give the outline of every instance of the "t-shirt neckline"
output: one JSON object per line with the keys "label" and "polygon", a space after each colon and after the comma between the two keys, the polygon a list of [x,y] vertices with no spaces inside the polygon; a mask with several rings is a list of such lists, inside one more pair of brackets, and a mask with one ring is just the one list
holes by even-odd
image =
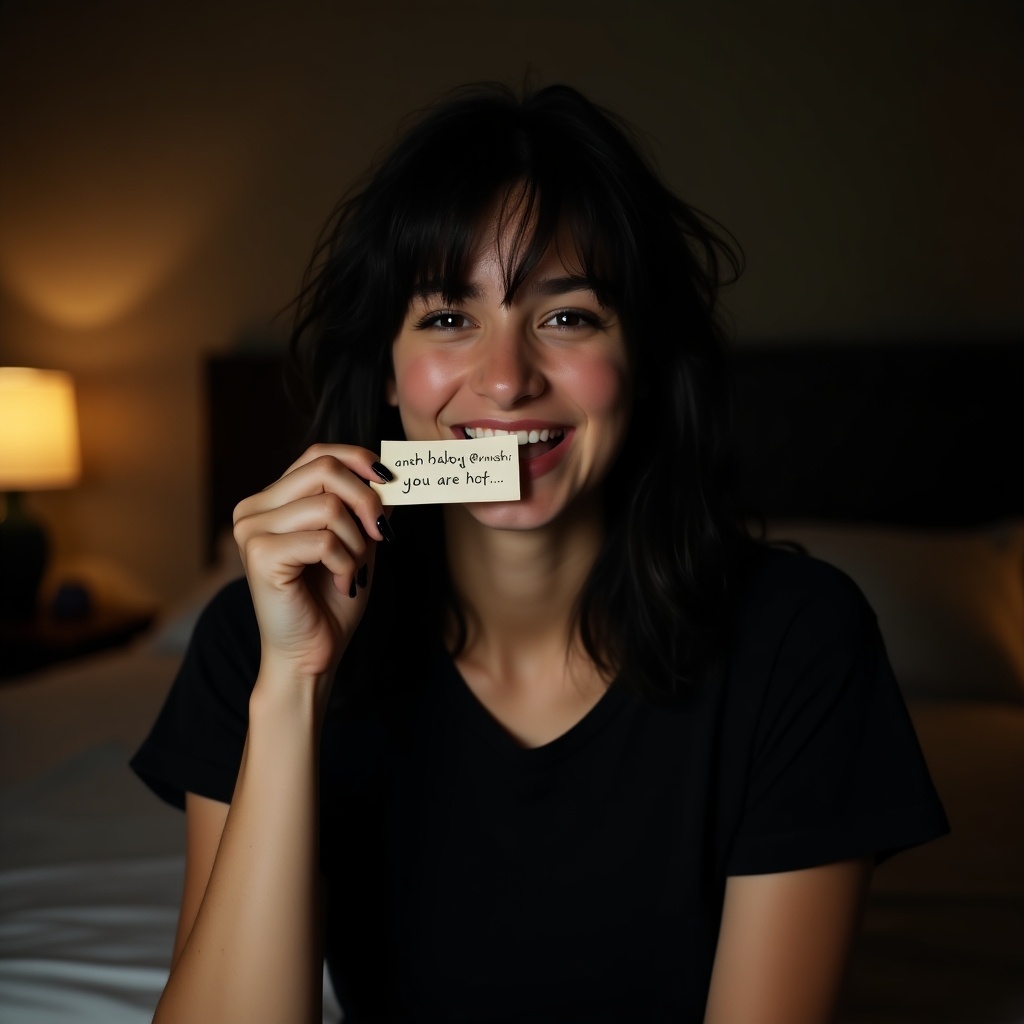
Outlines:
{"label": "t-shirt neckline", "polygon": [[612,720],[623,706],[625,695],[616,677],[594,705],[575,723],[564,732],[548,742],[536,747],[523,746],[497,721],[480,701],[462,676],[450,655],[446,652],[441,655],[440,676],[447,696],[467,728],[501,756],[525,766],[538,767],[566,757],[586,744]]}

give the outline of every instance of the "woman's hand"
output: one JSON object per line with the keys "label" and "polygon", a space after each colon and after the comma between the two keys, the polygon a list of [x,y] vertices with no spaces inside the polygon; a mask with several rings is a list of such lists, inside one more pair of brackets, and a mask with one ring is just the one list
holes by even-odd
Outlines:
{"label": "woman's hand", "polygon": [[370,479],[384,478],[376,455],[366,449],[343,445],[316,444],[307,450],[275,483],[239,503],[234,511],[234,535],[249,582],[261,634],[261,677],[271,668],[274,675],[326,678],[332,675],[364,611],[372,579],[376,543],[392,535],[378,494],[367,485]]}

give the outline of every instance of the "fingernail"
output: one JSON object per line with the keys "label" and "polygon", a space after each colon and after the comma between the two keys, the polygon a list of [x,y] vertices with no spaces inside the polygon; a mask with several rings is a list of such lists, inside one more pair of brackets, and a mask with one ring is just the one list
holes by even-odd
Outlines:
{"label": "fingernail", "polygon": [[359,570],[356,579],[357,586],[364,588],[367,586],[368,578],[368,564],[363,564]]}
{"label": "fingernail", "polygon": [[349,595],[350,598],[355,598],[357,593],[357,589],[355,580],[353,580],[350,586]]}
{"label": "fingernail", "polygon": [[371,468],[378,477],[384,482],[391,482],[394,478],[392,473],[389,469],[379,462],[373,462]]}
{"label": "fingernail", "polygon": [[386,516],[382,513],[376,520],[377,527],[385,540],[390,541],[395,541],[394,533]]}

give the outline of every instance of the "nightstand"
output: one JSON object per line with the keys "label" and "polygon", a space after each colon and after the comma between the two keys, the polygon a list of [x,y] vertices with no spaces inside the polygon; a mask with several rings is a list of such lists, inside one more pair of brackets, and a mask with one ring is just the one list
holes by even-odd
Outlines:
{"label": "nightstand", "polygon": [[34,671],[62,661],[116,647],[125,643],[146,629],[155,617],[152,611],[98,608],[86,615],[73,618],[60,618],[44,614],[30,620],[0,622],[0,679],[6,679]]}

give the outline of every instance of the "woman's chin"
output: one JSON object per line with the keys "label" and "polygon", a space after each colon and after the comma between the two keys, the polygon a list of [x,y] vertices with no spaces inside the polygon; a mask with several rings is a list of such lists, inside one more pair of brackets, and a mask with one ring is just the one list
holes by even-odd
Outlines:
{"label": "woman's chin", "polygon": [[537,487],[524,479],[522,497],[517,501],[464,503],[461,508],[480,525],[497,530],[524,531],[544,529],[564,520],[582,515],[586,516],[596,508],[592,494],[569,495],[558,491],[554,493],[547,488]]}
{"label": "woman's chin", "polygon": [[550,507],[549,503],[541,503],[528,499],[521,499],[517,501],[485,502],[466,503],[461,506],[476,522],[483,526],[500,530],[528,530],[544,528],[557,517],[559,509]]}

